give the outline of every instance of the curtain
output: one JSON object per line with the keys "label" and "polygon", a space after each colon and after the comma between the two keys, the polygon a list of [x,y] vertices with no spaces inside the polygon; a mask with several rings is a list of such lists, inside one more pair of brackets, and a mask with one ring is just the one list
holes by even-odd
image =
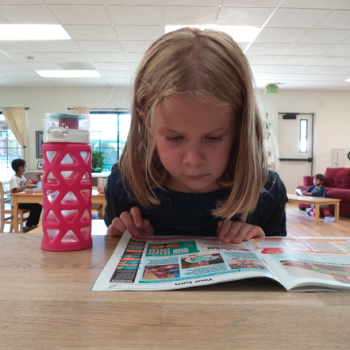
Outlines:
{"label": "curtain", "polygon": [[90,114],[91,108],[89,107],[74,107],[73,112],[75,114],[83,114],[88,115]]}
{"label": "curtain", "polygon": [[17,142],[22,146],[22,157],[25,161],[27,158],[27,137],[26,128],[25,111],[25,107],[2,107],[1,110],[5,117],[6,122],[12,132],[16,138]]}

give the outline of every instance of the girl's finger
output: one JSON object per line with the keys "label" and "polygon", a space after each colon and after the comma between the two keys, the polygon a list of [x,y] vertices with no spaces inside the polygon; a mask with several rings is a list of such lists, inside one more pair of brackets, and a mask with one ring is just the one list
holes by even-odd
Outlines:
{"label": "girl's finger", "polygon": [[137,227],[135,225],[134,220],[130,212],[124,212],[122,214],[121,212],[120,218],[122,222],[133,237],[137,237],[139,235],[139,231]]}
{"label": "girl's finger", "polygon": [[143,223],[141,213],[139,208],[137,207],[132,207],[130,211],[130,214],[133,220],[134,224],[138,229],[142,229]]}

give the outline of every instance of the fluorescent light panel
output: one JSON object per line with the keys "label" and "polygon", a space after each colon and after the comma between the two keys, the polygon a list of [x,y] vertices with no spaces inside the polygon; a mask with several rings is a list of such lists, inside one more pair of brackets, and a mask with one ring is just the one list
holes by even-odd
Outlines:
{"label": "fluorescent light panel", "polygon": [[350,82],[350,78],[345,80],[346,82]]}
{"label": "fluorescent light panel", "polygon": [[192,27],[197,28],[202,30],[207,29],[212,29],[224,32],[228,34],[237,42],[252,42],[257,37],[261,30],[262,29],[258,27],[240,26],[218,25],[165,25],[165,33],[171,32],[185,27]]}
{"label": "fluorescent light panel", "polygon": [[95,77],[101,77],[101,75],[95,70],[36,70],[35,72],[41,76],[43,77],[50,78],[76,78]]}
{"label": "fluorescent light panel", "polygon": [[71,40],[71,37],[69,35],[61,25],[27,24],[0,24],[0,40],[6,41],[43,40]]}

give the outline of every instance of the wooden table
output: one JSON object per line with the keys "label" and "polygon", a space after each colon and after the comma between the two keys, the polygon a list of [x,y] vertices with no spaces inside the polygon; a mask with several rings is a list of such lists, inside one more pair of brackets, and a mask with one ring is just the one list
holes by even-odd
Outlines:
{"label": "wooden table", "polygon": [[[40,205],[43,201],[43,193],[41,192],[36,192],[34,191],[30,193],[27,191],[23,191],[17,193],[11,194],[13,210],[13,214],[15,218],[18,217],[18,204],[23,203],[40,203]],[[104,210],[107,203],[106,204],[105,194],[103,194],[99,193],[96,189],[92,189],[92,194],[91,201],[92,199],[92,204],[102,204],[102,209],[104,214]],[[14,225],[14,232],[18,234],[18,225]]]}
{"label": "wooden table", "polygon": [[339,222],[339,205],[340,199],[328,198],[321,197],[307,196],[303,196],[295,194],[287,194],[289,203],[290,202],[300,203],[307,204],[311,204],[315,205],[315,224],[319,224],[320,205],[334,205],[335,207],[334,214],[335,222]]}
{"label": "wooden table", "polygon": [[2,349],[139,349],[165,350],[178,349],[236,349],[253,350],[348,349],[350,342],[350,293],[288,293],[278,283],[265,279],[252,279],[174,291],[152,292],[92,292],[90,289],[117,245],[118,238],[107,236],[93,236],[93,247],[85,250],[65,253],[45,251],[40,249],[41,235],[0,234],[0,336]]}

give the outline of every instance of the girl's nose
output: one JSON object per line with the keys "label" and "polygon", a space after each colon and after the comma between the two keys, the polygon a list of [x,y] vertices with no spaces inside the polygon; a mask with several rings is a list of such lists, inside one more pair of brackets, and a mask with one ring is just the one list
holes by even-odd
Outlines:
{"label": "girl's nose", "polygon": [[193,145],[188,147],[187,147],[184,153],[183,159],[183,163],[187,165],[198,165],[203,163],[205,159],[205,156],[203,151],[200,147],[199,145]]}

